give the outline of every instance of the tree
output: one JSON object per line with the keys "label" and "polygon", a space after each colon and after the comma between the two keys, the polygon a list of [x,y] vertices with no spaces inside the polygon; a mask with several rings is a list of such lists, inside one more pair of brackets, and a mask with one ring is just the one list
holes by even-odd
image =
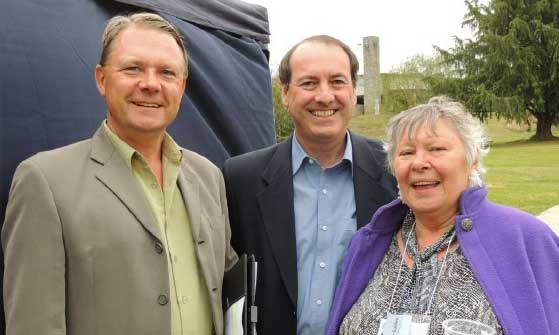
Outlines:
{"label": "tree", "polygon": [[483,120],[493,115],[511,120],[524,121],[531,113],[537,120],[537,130],[533,140],[546,140],[554,138],[551,131],[552,124],[559,124],[559,0],[491,0],[484,4],[477,0],[465,0],[468,10],[463,22],[463,26],[470,26],[475,36],[471,39],[455,39],[455,47],[449,50],[437,48],[443,58],[453,69],[453,74],[449,77],[433,77],[429,79],[435,92],[444,93],[464,102],[472,112]]}
{"label": "tree", "polygon": [[452,71],[452,66],[447,63],[441,55],[430,56],[422,54],[417,54],[409,57],[403,62],[391,69],[390,73],[409,74],[415,74],[424,77],[429,77],[441,75],[444,76],[449,76]]}
{"label": "tree", "polygon": [[276,141],[279,142],[285,139],[291,135],[293,131],[294,127],[289,113],[285,107],[282,102],[282,87],[278,77],[274,76],[272,79],[272,92],[273,102],[275,121]]}
{"label": "tree", "polygon": [[391,113],[398,112],[426,102],[433,96],[429,80],[432,78],[445,77],[451,70],[450,66],[445,63],[441,56],[430,56],[421,54],[417,54],[407,58],[404,62],[391,68],[390,73],[382,74],[383,89],[382,104],[382,110]]}

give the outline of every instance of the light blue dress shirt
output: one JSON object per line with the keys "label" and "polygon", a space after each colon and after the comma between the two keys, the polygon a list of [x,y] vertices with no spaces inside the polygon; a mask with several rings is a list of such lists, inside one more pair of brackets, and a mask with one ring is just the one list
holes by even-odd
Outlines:
{"label": "light blue dress shirt", "polygon": [[292,145],[292,162],[294,197],[294,206],[298,278],[297,335],[323,335],[334,293],[341,271],[342,261],[351,237],[356,230],[356,213],[355,198],[352,174],[352,146],[350,136],[346,134],[347,143],[342,160],[334,166],[323,170],[318,162],[304,151],[294,135]]}

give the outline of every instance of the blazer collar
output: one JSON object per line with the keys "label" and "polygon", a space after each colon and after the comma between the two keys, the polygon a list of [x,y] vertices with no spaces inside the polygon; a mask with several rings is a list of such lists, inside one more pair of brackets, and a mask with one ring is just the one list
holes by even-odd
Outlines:
{"label": "blazer collar", "polygon": [[[376,159],[380,153],[373,153],[369,146],[365,137],[353,133],[352,131],[348,130],[352,145],[352,158],[353,174],[359,168],[372,179],[378,179],[381,175],[381,170],[378,168],[383,168],[385,162],[380,162]],[[292,147],[293,135],[283,142],[279,143],[276,150],[265,169],[262,175],[263,180],[268,184],[275,178],[287,172],[292,173],[291,168],[292,164],[291,149]]]}
{"label": "blazer collar", "polygon": [[393,193],[393,190],[385,188],[381,182],[381,178],[385,170],[384,162],[378,161],[385,156],[381,148],[377,152],[372,148],[377,146],[372,146],[367,138],[349,132],[352,139],[354,157],[353,174],[354,187],[356,206],[357,229],[361,228],[371,220],[371,212],[385,204],[388,198],[387,194]]}
{"label": "blazer collar", "polygon": [[161,235],[156,221],[151,211],[151,207],[143,195],[132,172],[127,166],[123,159],[111,142],[102,126],[101,126],[92,138],[92,144],[91,159],[101,165],[96,174],[96,178],[108,188],[122,203],[142,225],[149,232],[161,242]]}
{"label": "blazer collar", "polygon": [[[295,133],[291,138],[291,170],[293,175],[295,175],[304,163],[305,158],[310,158],[315,159],[315,157],[310,156],[304,149],[298,141]],[[337,164],[341,163],[343,161],[348,161],[351,167],[351,172],[353,176],[353,149],[351,136],[349,136],[349,131],[346,130],[346,139],[347,139],[343,154],[340,161]]]}
{"label": "blazer collar", "polygon": [[353,150],[354,173],[356,169],[360,169],[371,178],[375,180],[381,176],[382,172],[381,168],[384,168],[384,162],[377,161],[379,154],[384,155],[383,153],[374,153],[367,142],[369,140],[362,136],[352,133],[354,132],[349,131],[350,137],[351,137]]}
{"label": "blazer collar", "polygon": [[262,177],[266,184],[271,184],[275,179],[279,178],[283,178],[285,173],[291,174],[292,157],[291,156],[291,149],[293,137],[291,136],[290,138],[278,144],[276,149],[269,162],[262,173]]}

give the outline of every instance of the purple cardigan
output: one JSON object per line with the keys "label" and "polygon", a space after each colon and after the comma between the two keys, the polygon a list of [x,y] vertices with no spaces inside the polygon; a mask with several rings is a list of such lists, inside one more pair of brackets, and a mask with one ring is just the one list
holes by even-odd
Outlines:
{"label": "purple cardigan", "polygon": [[[486,199],[487,190],[481,186],[464,191],[460,200],[461,214],[456,216],[455,223],[457,236],[462,250],[491,305],[506,335],[559,335],[559,238],[549,227],[531,215],[513,208],[495,204]],[[409,208],[399,200],[395,200],[379,209],[373,217],[370,223],[359,230],[353,237],[344,261],[344,269],[335,296],[325,334],[336,335],[343,319],[366,287],[384,256],[394,235]]]}

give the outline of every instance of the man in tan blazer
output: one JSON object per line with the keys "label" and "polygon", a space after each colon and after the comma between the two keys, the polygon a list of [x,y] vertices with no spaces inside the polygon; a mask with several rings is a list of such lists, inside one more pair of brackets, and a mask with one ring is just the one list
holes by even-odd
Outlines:
{"label": "man in tan blazer", "polygon": [[108,23],[103,38],[103,52],[95,73],[97,86],[107,105],[107,118],[91,139],[33,156],[19,165],[14,177],[1,238],[5,259],[4,300],[7,335],[39,334],[120,335],[223,334],[221,295],[223,274],[238,258],[229,245],[230,233],[223,179],[219,170],[205,158],[177,146],[165,130],[177,114],[187,78],[187,55],[179,33],[159,15],[143,13],[112,18]]}

